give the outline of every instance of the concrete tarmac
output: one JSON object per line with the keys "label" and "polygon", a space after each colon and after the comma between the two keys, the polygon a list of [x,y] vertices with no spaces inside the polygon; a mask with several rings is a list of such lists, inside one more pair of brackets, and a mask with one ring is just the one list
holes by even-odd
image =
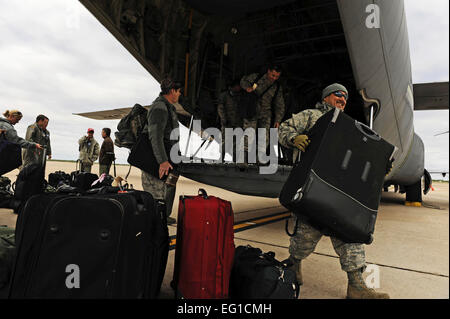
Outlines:
{"label": "concrete tarmac", "polygon": [[[377,220],[374,241],[371,245],[366,245],[366,261],[369,266],[364,276],[369,284],[374,285],[377,290],[389,293],[392,299],[449,299],[449,184],[444,182],[433,182],[434,190],[423,196],[423,207],[408,207],[403,205],[406,195],[391,192],[383,193]],[[328,237],[323,237],[317,246],[315,252],[302,262],[304,284],[301,288],[300,299],[341,299],[346,297],[347,276],[340,268],[339,260]],[[178,196],[183,195],[196,195],[199,188],[204,188],[209,194],[231,201],[235,216],[235,223],[264,216],[287,212],[276,199],[245,196],[195,182],[181,177],[178,183],[175,201],[171,216],[176,218],[178,209]],[[288,257],[289,238],[284,231],[285,219],[235,233],[235,245],[249,245],[260,248],[265,252],[274,251],[278,260],[282,260]],[[159,299],[169,299],[174,297],[170,284],[173,274],[175,250],[171,250]],[[75,169],[75,163],[52,161],[47,164],[46,177],[51,172],[62,170],[69,173]],[[15,226],[17,216],[7,209],[0,209],[0,225]],[[139,169],[132,168],[128,181],[136,189],[142,189]],[[117,175],[125,176],[130,166],[118,165]],[[19,170],[16,170],[5,175],[14,181]],[[169,229],[170,235],[176,235],[176,225],[170,225]],[[94,174],[99,171],[96,163],[93,167]],[[294,224],[290,221],[291,231]]]}

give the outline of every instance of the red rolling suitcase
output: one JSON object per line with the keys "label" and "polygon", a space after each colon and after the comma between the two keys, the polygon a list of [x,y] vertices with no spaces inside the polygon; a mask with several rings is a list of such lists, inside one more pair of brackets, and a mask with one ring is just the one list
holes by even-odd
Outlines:
{"label": "red rolling suitcase", "polygon": [[230,202],[213,196],[208,196],[204,190],[200,188],[198,196],[180,196],[177,230],[174,276],[173,286],[177,297],[189,299],[221,299],[228,298],[229,284],[235,249],[234,242],[234,215]]}

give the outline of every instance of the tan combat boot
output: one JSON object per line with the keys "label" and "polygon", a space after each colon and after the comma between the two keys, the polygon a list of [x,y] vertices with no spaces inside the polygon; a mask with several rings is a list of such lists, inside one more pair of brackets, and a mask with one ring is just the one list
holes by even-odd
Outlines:
{"label": "tan combat boot", "polygon": [[347,299],[388,299],[391,297],[386,293],[378,293],[373,289],[367,287],[363,278],[362,277],[362,273],[360,269],[352,272],[347,272],[348,278]]}

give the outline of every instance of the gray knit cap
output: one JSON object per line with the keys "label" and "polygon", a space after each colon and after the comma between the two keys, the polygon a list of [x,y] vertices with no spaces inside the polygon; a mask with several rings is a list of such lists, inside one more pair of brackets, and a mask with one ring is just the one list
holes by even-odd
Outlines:
{"label": "gray knit cap", "polygon": [[342,91],[346,93],[348,96],[348,92],[346,88],[342,85],[337,83],[334,83],[330,85],[323,89],[322,94],[322,100],[329,95],[334,92],[338,91]]}

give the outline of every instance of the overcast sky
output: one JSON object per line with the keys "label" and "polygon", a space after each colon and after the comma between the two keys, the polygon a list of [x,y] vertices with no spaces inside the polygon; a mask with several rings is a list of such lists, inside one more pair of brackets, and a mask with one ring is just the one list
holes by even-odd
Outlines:
{"label": "overcast sky", "polygon": [[[159,84],[79,2],[74,0],[0,0],[0,111],[17,108],[24,113],[24,119],[15,126],[21,137],[25,135],[26,127],[34,121],[37,114],[44,113],[50,118],[49,127],[54,159],[68,159],[75,160],[78,156],[77,140],[91,127],[95,129],[95,138],[101,143],[100,128],[109,127],[115,132],[118,121],[97,121],[71,115],[75,113],[131,106],[136,103],[150,104],[159,93]],[[449,81],[449,0],[405,0],[414,83]],[[449,134],[433,136],[449,129],[448,111],[415,111],[414,129],[424,141],[426,149],[426,168],[433,170],[448,170],[448,153]],[[116,148],[118,162],[126,163],[127,150]],[[217,144],[210,149],[218,151]]]}

